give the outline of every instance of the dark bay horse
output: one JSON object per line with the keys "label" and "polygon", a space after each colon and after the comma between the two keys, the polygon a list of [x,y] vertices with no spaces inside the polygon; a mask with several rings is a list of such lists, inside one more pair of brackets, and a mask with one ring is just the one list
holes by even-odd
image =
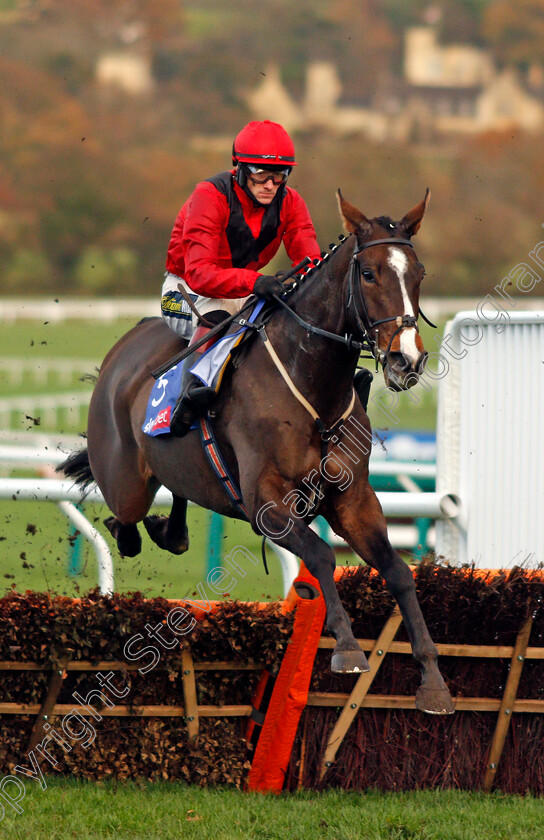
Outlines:
{"label": "dark bay horse", "polygon": [[[287,300],[299,320],[281,307],[266,325],[266,335],[300,397],[296,397],[265,346],[266,342],[254,339],[241,366],[229,369],[221,386],[213,423],[219,447],[241,491],[252,528],[297,555],[319,582],[327,605],[327,625],[336,640],[331,669],[342,673],[368,670],[368,662],[353,635],[349,619],[339,599],[334,580],[335,557],[331,548],[308,526],[319,513],[362,559],[380,572],[400,607],[415,657],[422,670],[422,683],[415,698],[418,709],[437,714],[453,712],[451,697],[437,666],[437,654],[418,604],[412,573],[390,544],[382,509],[369,483],[368,447],[354,445],[358,430],[367,442],[371,440],[370,422],[351,385],[361,348],[352,339],[365,340],[383,367],[386,383],[396,389],[412,387],[424,367],[425,353],[417,327],[419,288],[424,272],[410,241],[421,225],[429,193],[397,223],[385,216],[370,220],[339,194],[339,206],[347,238],[310,273]],[[105,358],[90,402],[87,449],[72,455],[60,468],[83,486],[94,479],[114,515],[107,522],[122,555],[137,555],[142,542],[136,524],[143,521],[152,539],[164,549],[176,554],[188,550],[186,512],[187,500],[230,517],[243,518],[209,466],[197,432],[180,439],[168,434],[151,438],[141,431],[153,379],[150,372],[180,351],[180,339],[158,318],[146,319],[121,338]],[[173,505],[169,518],[147,515],[160,484],[172,491]],[[298,493],[298,500],[312,498],[306,516],[296,515],[293,499]],[[338,483],[342,465],[351,480]],[[308,329],[308,324],[328,332],[328,336]]]}

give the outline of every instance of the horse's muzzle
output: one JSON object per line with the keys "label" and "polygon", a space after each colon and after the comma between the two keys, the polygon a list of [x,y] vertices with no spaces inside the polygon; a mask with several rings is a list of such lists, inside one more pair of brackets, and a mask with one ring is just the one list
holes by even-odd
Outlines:
{"label": "horse's muzzle", "polygon": [[417,383],[424,370],[427,357],[427,353],[423,351],[415,362],[400,352],[390,352],[387,355],[383,369],[385,382],[388,388],[394,391],[404,391],[409,389]]}

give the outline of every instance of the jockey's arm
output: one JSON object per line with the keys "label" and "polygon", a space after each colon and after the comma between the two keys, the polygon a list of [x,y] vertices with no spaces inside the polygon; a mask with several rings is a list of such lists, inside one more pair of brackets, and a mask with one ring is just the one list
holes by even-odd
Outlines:
{"label": "jockey's arm", "polygon": [[292,206],[288,208],[288,213],[286,227],[283,237],[285,248],[293,266],[298,265],[307,255],[312,259],[320,257],[320,249],[318,244],[314,227],[306,204],[302,198],[297,192],[290,190],[286,200],[290,200]]}

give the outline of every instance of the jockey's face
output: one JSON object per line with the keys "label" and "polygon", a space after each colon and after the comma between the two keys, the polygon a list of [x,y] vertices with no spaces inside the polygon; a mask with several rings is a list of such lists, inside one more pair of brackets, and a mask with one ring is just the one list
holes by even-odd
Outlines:
{"label": "jockey's face", "polygon": [[[247,187],[251,193],[260,204],[270,204],[275,197],[280,186],[280,184],[275,184],[271,176],[263,183],[257,183],[257,181],[252,178],[251,174],[247,174]],[[267,173],[256,175],[256,178],[261,182],[265,174],[269,174]]]}

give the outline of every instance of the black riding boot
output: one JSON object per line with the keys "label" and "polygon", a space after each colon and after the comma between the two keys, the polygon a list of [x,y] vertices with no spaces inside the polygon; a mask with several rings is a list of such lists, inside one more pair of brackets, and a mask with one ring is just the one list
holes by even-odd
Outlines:
{"label": "black riding boot", "polygon": [[[172,413],[170,424],[170,431],[174,436],[181,437],[186,435],[197,418],[203,416],[215,401],[217,395],[214,389],[203,384],[200,379],[190,372],[190,368],[197,362],[203,351],[199,348],[184,359],[181,383],[181,392]],[[196,340],[204,335],[207,329],[203,327],[199,327],[192,340]]]}
{"label": "black riding boot", "polygon": [[373,380],[373,376],[371,372],[364,367],[356,372],[354,377],[353,384],[355,390],[365,411],[367,410],[369,396],[370,392],[371,384]]}

